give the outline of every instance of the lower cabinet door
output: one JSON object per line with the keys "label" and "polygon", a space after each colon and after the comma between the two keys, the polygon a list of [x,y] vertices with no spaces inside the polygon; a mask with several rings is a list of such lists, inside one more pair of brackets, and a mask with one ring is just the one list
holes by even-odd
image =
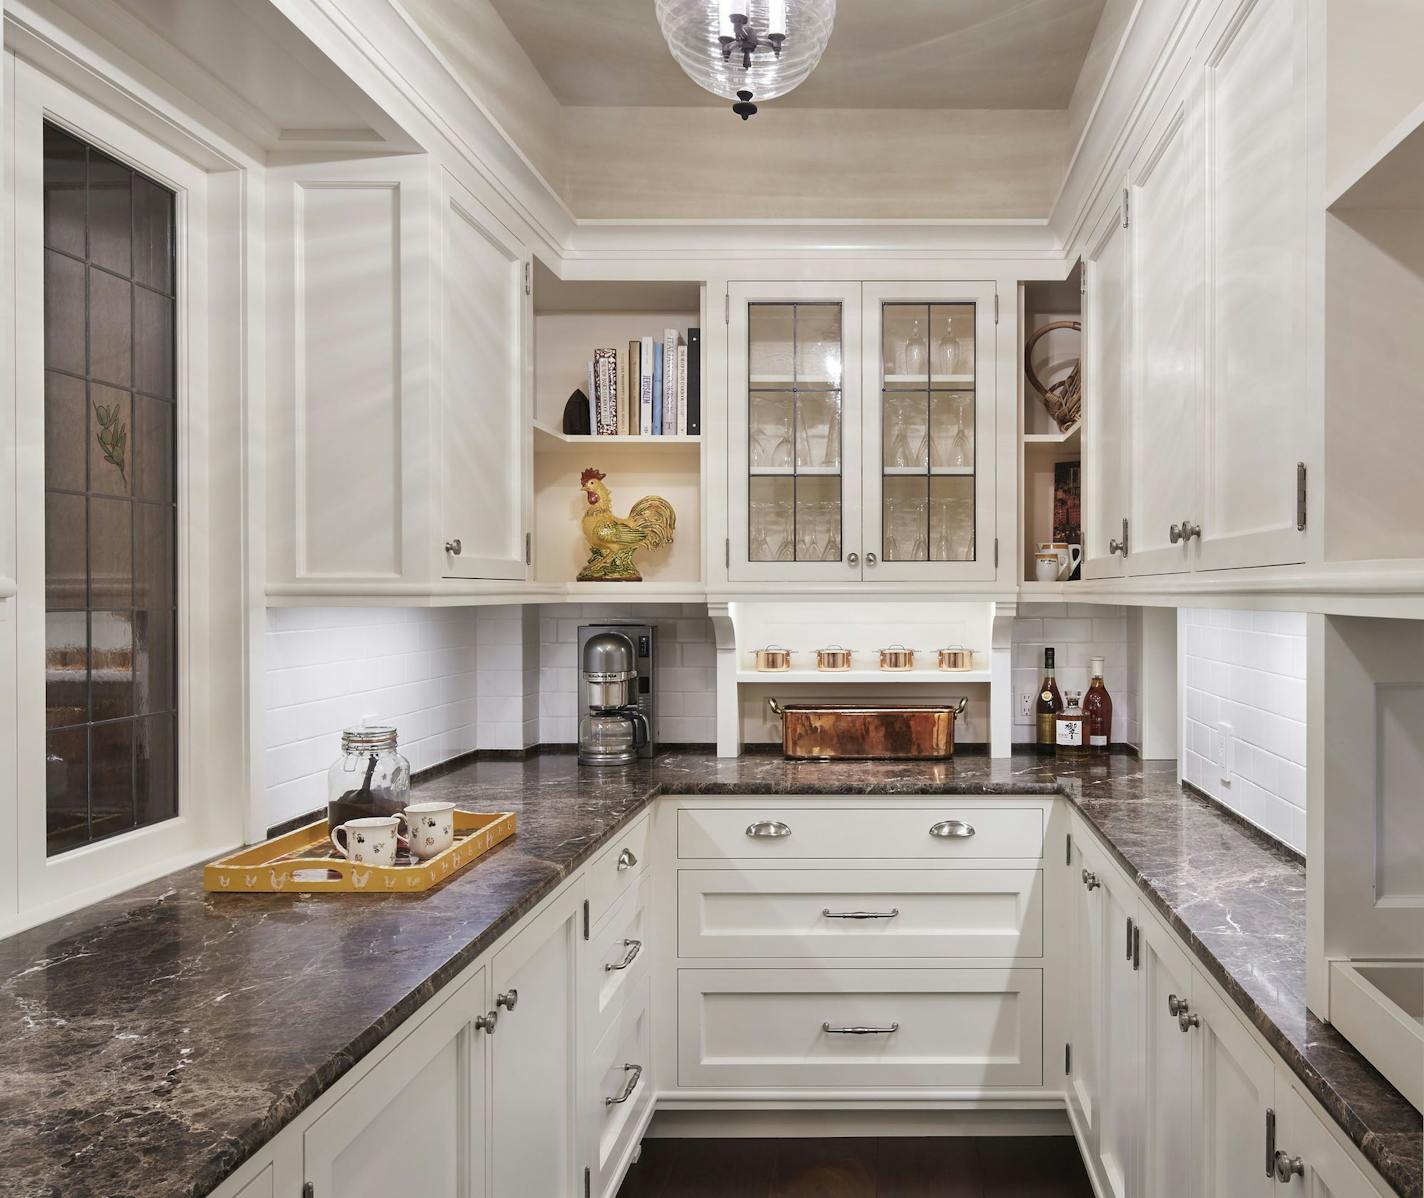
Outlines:
{"label": "lower cabinet door", "polygon": [[679,954],[683,957],[745,958],[750,957],[1033,957],[1042,956],[1043,874],[1040,869],[746,870],[679,870],[678,875]]}
{"label": "lower cabinet door", "polygon": [[583,1043],[596,1043],[603,1035],[612,1012],[627,1002],[648,974],[651,942],[651,924],[648,905],[652,890],[651,879],[645,878],[619,900],[600,925],[594,927],[589,940],[580,943],[580,1036]]}
{"label": "lower cabinet door", "polygon": [[648,1118],[653,1101],[653,1072],[651,1066],[651,1032],[649,1014],[649,983],[645,977],[590,1054],[582,1054],[582,1097],[580,1105],[580,1135],[584,1165],[590,1172],[589,1193],[592,1198],[613,1198]]}
{"label": "lower cabinet door", "polygon": [[1087,835],[1075,829],[1072,841],[1068,902],[1069,940],[1068,982],[1071,1049],[1068,1065],[1067,1100],[1088,1154],[1095,1162],[1100,1115],[1098,1043],[1101,1020],[1101,888],[1087,885],[1091,874],[1082,847]]}
{"label": "lower cabinet door", "polygon": [[1198,1159],[1194,1137],[1198,1121],[1194,1108],[1201,1095],[1196,1079],[1200,1066],[1197,1056],[1200,1040],[1189,1023],[1182,1025],[1180,1014],[1190,1010],[1193,970],[1183,951],[1150,919],[1141,924],[1141,1035],[1143,1070],[1142,1119],[1142,1162],[1143,1198],[1199,1198]]}
{"label": "lower cabinet door", "polygon": [[1192,1035],[1200,1036],[1200,1119],[1197,1136],[1203,1195],[1230,1195],[1234,1198],[1262,1198],[1276,1194],[1275,1183],[1267,1176],[1264,1165],[1267,1112],[1274,1102],[1274,1069],[1269,1055],[1259,1047],[1230,1007],[1203,981],[1194,986],[1189,1017]]}
{"label": "lower cabinet door", "polygon": [[967,968],[959,969],[725,969],[678,971],[678,1076],[680,1085],[694,1087],[815,1088],[819,1087],[968,1088],[1038,1086],[1042,1081],[1042,970],[1027,968]]}
{"label": "lower cabinet door", "polygon": [[1100,1117],[1097,1133],[1097,1150],[1102,1182],[1110,1198],[1137,1198],[1141,1132],[1141,1065],[1138,1035],[1141,999],[1140,970],[1134,968],[1133,931],[1138,910],[1136,887],[1108,870],[1106,859],[1097,861],[1095,872],[1099,880],[1099,983],[1101,1023],[1098,1028],[1100,1075]]}
{"label": "lower cabinet door", "polygon": [[1276,1143],[1278,1157],[1290,1180],[1278,1185],[1279,1198],[1378,1198],[1382,1191],[1376,1188],[1294,1089],[1290,1080],[1278,1070],[1276,1093],[1277,1132]]}
{"label": "lower cabinet door", "polygon": [[312,1198],[387,1198],[401,1194],[484,1196],[486,1107],[485,1080],[488,1036],[473,1025],[486,1004],[486,970],[481,969],[419,1024],[306,1131],[303,1137],[303,1169]]}
{"label": "lower cabinet door", "polygon": [[574,1117],[576,1098],[575,1037],[575,955],[581,916],[582,890],[576,884],[565,891],[491,960],[491,979],[497,1023],[489,1038],[490,1068],[492,1194],[502,1198],[568,1198],[583,1187],[576,1180]]}

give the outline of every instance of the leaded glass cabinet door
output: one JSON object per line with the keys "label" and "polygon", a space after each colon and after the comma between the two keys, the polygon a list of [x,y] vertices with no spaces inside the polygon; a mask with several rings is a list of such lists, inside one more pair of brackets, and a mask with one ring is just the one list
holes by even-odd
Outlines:
{"label": "leaded glass cabinet door", "polygon": [[857,581],[861,578],[860,385],[861,302],[859,285],[841,283],[731,284],[729,321],[730,437],[729,466],[729,576],[734,580]]}
{"label": "leaded glass cabinet door", "polygon": [[994,521],[994,286],[990,283],[920,284],[867,284],[864,288],[863,392],[867,398],[862,421],[864,529],[864,576],[866,581],[987,580],[995,578]]}

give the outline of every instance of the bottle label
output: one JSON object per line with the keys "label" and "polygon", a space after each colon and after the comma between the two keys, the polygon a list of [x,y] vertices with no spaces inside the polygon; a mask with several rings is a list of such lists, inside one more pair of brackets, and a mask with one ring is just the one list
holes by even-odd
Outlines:
{"label": "bottle label", "polygon": [[1090,737],[1090,745],[1093,747],[1099,747],[1106,748],[1108,744],[1108,739],[1106,735],[1094,734]]}
{"label": "bottle label", "polygon": [[1039,713],[1037,720],[1037,743],[1045,745],[1053,745],[1055,740],[1054,727],[1054,715],[1051,711],[1046,713]]}
{"label": "bottle label", "polygon": [[1057,745],[1065,747],[1081,747],[1083,743],[1083,722],[1081,718],[1072,717],[1068,718],[1060,717],[1057,722]]}

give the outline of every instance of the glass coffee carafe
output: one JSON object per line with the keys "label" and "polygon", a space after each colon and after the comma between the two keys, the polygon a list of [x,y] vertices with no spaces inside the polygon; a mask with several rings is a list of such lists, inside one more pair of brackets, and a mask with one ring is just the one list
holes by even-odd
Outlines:
{"label": "glass coffee carafe", "polygon": [[611,765],[629,764],[637,760],[638,750],[648,741],[648,723],[642,713],[633,708],[594,709],[584,715],[579,728],[579,759],[582,764]]}

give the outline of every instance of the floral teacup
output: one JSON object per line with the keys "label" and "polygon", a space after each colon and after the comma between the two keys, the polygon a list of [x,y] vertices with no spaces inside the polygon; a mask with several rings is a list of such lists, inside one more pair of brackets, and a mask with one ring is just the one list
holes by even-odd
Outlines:
{"label": "floral teacup", "polygon": [[408,835],[410,852],[418,858],[427,859],[435,856],[451,846],[454,840],[453,829],[455,804],[450,802],[424,802],[409,805],[403,810],[409,829]]}
{"label": "floral teacup", "polygon": [[340,825],[331,831],[330,839],[339,854],[356,864],[390,866],[395,862],[401,825],[408,821],[401,815],[356,818]]}

